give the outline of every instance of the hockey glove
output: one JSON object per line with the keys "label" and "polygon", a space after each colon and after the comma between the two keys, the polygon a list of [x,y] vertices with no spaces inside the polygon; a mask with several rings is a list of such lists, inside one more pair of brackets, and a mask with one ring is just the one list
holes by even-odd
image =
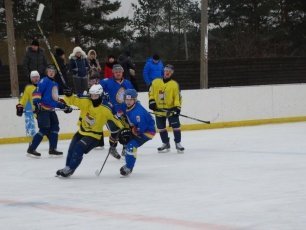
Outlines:
{"label": "hockey glove", "polygon": [[69,97],[73,95],[73,91],[72,88],[68,88],[70,87],[63,89],[63,92],[65,96]]}
{"label": "hockey glove", "polygon": [[120,130],[119,133],[119,143],[123,145],[126,145],[132,138],[132,133],[130,129],[128,128],[124,128]]}
{"label": "hockey glove", "polygon": [[39,102],[38,104],[33,105],[35,106],[35,108],[33,112],[36,114],[37,114],[42,110],[41,105]]}
{"label": "hockey glove", "polygon": [[16,107],[16,112],[17,116],[22,116],[24,108],[23,107],[21,104],[17,104]]}
{"label": "hockey glove", "polygon": [[67,105],[65,106],[63,111],[65,112],[63,113],[67,113],[67,114],[72,112],[73,111],[72,107],[71,107]]}
{"label": "hockey glove", "polygon": [[167,111],[167,117],[174,116],[179,116],[180,114],[180,110],[181,112],[180,107],[174,107],[172,108]]}
{"label": "hockey glove", "polygon": [[153,110],[154,111],[158,110],[157,109],[157,105],[155,101],[156,100],[152,100],[152,98],[149,102],[149,109]]}

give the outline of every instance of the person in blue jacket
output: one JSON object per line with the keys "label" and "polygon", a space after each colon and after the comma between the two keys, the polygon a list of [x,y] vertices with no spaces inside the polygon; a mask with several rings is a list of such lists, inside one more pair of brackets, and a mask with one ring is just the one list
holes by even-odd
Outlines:
{"label": "person in blue jacket", "polygon": [[150,58],[148,58],[144,67],[143,72],[143,77],[147,87],[150,87],[151,84],[154,79],[163,77],[163,70],[164,66],[162,61],[161,61],[159,56],[156,54],[155,54]]}
{"label": "person in blue jacket", "polygon": [[[120,64],[115,64],[112,69],[113,77],[111,78],[101,80],[100,83],[102,86],[104,91],[108,96],[108,103],[112,110],[113,114],[120,118],[123,123],[126,123],[124,117],[124,112],[126,108],[124,101],[124,93],[126,89],[134,89],[132,83],[128,80],[124,79],[123,75],[124,69]],[[111,155],[120,160],[120,155],[117,151],[116,146],[117,148],[119,129],[111,123],[108,122],[107,125],[108,129],[112,132],[109,139],[110,147],[109,151]]]}
{"label": "person in blue jacket", "polygon": [[137,149],[145,143],[153,138],[156,132],[154,119],[151,115],[140,103],[137,99],[138,94],[137,94],[136,90],[132,89],[127,89],[124,94],[125,103],[127,107],[125,112],[129,123],[130,129],[124,129],[120,131],[119,139],[121,143],[126,145],[125,152],[125,165],[120,168],[120,175],[126,176],[130,174],[133,170],[136,161],[137,153]]}
{"label": "person in blue jacket", "polygon": [[56,108],[63,109],[66,114],[72,112],[72,108],[68,106],[62,101],[59,99],[58,92],[58,85],[54,80],[56,73],[56,69],[54,65],[49,65],[46,70],[47,75],[41,79],[33,93],[33,103],[35,107],[35,112],[37,116],[37,119],[39,130],[34,136],[32,141],[29,146],[27,153],[31,156],[40,158],[41,154],[35,150],[41,142],[43,138],[43,136],[47,136],[49,140],[49,155],[54,155],[56,156],[63,155],[63,152],[57,151],[58,134],[59,130],[59,123],[58,118],[54,110]]}

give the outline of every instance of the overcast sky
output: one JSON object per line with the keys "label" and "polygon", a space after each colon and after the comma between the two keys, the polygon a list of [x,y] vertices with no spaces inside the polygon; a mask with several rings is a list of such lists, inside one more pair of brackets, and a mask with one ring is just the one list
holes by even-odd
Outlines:
{"label": "overcast sky", "polygon": [[[123,0],[119,1],[121,2],[121,8],[115,13],[111,15],[114,16],[125,17],[129,17],[132,18],[133,16],[133,12],[132,8],[131,3],[136,3],[139,1],[137,0]],[[110,0],[113,1],[115,0]],[[199,1],[201,0],[197,0]]]}
{"label": "overcast sky", "polygon": [[131,3],[136,3],[139,1],[137,0],[123,0],[119,1],[121,2],[121,8],[116,13],[112,14],[112,16],[125,17],[130,17],[130,19],[133,15],[133,11],[132,8]]}

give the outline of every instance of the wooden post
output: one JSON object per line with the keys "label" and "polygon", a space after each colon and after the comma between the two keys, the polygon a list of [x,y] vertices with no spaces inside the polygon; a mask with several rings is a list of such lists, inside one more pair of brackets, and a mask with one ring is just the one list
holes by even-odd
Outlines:
{"label": "wooden post", "polygon": [[207,10],[208,6],[208,0],[201,0],[201,46],[200,50],[201,54],[200,55],[200,88],[203,89],[207,89],[208,87],[208,14]]}
{"label": "wooden post", "polygon": [[10,78],[11,88],[11,96],[14,97],[18,97],[19,95],[18,73],[17,68],[16,51],[14,30],[12,6],[13,2],[12,0],[6,0],[4,1],[5,5],[6,24],[7,32],[8,49],[9,61]]}

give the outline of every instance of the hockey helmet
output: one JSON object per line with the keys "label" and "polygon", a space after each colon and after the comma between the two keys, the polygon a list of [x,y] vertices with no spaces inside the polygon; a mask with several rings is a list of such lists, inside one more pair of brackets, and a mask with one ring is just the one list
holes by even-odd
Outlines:
{"label": "hockey helmet", "polygon": [[134,89],[127,89],[126,91],[125,89],[124,98],[125,99],[137,99],[138,94],[136,90]]}
{"label": "hockey helmet", "polygon": [[100,95],[102,95],[103,91],[103,87],[99,84],[94,84],[96,85],[92,85],[89,90],[89,94]]}

